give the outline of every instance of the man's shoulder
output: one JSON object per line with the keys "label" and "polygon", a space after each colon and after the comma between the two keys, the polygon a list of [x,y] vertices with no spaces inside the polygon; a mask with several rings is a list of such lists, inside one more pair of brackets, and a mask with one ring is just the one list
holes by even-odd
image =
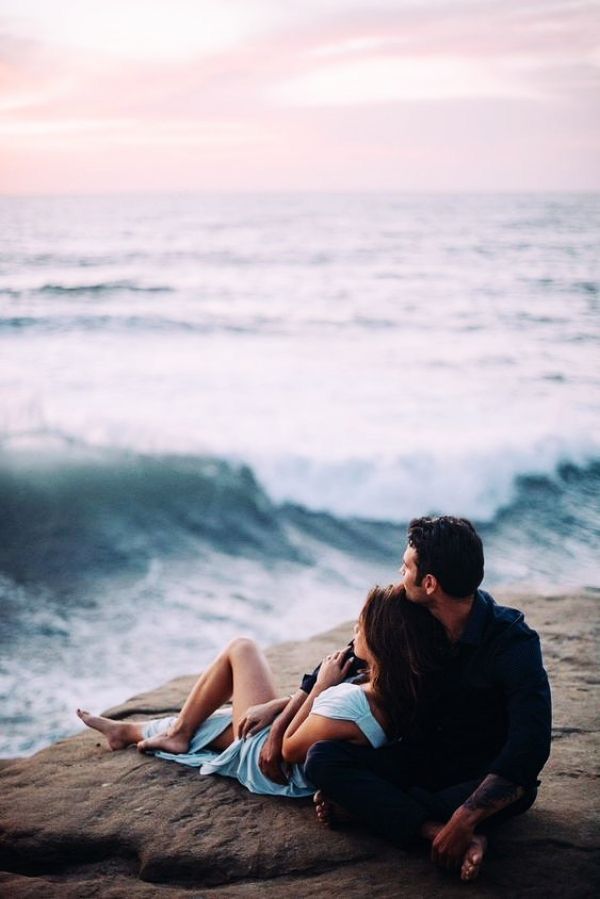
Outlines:
{"label": "man's shoulder", "polygon": [[540,639],[536,631],[526,624],[523,611],[507,606],[498,605],[487,592],[482,598],[486,608],[486,622],[480,647],[486,666],[502,680],[530,682],[532,678],[537,681],[545,676]]}
{"label": "man's shoulder", "polygon": [[486,607],[487,617],[486,636],[494,642],[498,641],[505,645],[539,639],[537,632],[526,623],[524,612],[519,609],[499,604],[494,599],[487,591],[479,590],[478,595]]}

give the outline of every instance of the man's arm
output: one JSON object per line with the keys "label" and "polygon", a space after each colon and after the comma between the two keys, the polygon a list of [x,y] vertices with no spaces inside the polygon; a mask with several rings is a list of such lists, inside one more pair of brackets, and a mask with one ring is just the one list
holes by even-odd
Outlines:
{"label": "man's arm", "polygon": [[291,697],[272,725],[267,739],[263,745],[259,759],[259,765],[262,772],[265,776],[276,783],[284,784],[289,781],[284,769],[288,767],[283,759],[282,751],[283,739],[286,729],[307,700],[307,695],[302,689],[298,689]]}
{"label": "man's arm", "polygon": [[286,696],[250,706],[240,720],[238,727],[238,736],[243,739],[256,734],[264,728],[270,725],[275,719],[285,708],[290,698]]}
{"label": "man's arm", "polygon": [[[321,667],[320,663],[311,674],[305,674],[298,689],[282,707],[274,721],[266,741],[263,745],[259,759],[259,765],[263,774],[274,782],[284,784],[288,782],[288,778],[286,774],[287,765],[284,761],[282,751],[284,733],[303,706],[316,683]],[[358,673],[366,666],[362,660],[356,658],[352,652],[349,657],[353,660],[347,671],[347,677]],[[353,641],[349,641],[348,647],[353,650]],[[250,735],[250,730],[246,730],[245,735]]]}
{"label": "man's arm", "polygon": [[549,757],[551,742],[551,695],[547,675],[543,666],[539,640],[533,632],[529,639],[518,643],[498,656],[495,663],[497,681],[504,695],[508,720],[507,737],[502,748],[489,767],[489,772],[526,788],[537,786],[537,777]]}
{"label": "man's arm", "polygon": [[489,773],[473,793],[455,812],[433,841],[432,856],[434,860],[447,866],[457,865],[464,855],[477,825],[516,801],[537,784],[537,776],[549,756],[551,732],[551,702],[549,685],[542,661],[538,637],[533,632],[530,638],[511,645],[494,660],[496,678],[505,698],[508,721],[507,736],[504,744],[498,755],[489,765]]}
{"label": "man's arm", "polygon": [[476,827],[485,819],[507,807],[523,796],[524,788],[495,774],[489,774],[464,803],[455,812],[432,842],[432,860],[447,867],[455,867],[460,864],[471,841]]}

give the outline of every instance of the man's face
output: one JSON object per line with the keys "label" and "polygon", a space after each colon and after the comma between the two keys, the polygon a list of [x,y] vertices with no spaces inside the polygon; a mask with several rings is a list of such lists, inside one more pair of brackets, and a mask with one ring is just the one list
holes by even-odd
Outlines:
{"label": "man's face", "polygon": [[403,556],[403,564],[400,569],[400,572],[403,577],[403,583],[406,593],[407,599],[416,603],[421,603],[427,601],[428,596],[424,588],[417,584],[418,577],[417,560],[417,553],[413,546],[408,545]]}

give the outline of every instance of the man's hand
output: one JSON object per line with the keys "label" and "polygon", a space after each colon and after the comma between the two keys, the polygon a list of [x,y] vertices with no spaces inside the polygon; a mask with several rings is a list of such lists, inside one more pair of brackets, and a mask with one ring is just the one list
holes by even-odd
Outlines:
{"label": "man's hand", "polygon": [[476,827],[485,819],[511,804],[524,795],[524,790],[522,786],[511,782],[496,774],[489,774],[461,806],[454,813],[448,822],[439,832],[433,840],[431,857],[434,862],[448,868],[457,867],[462,861],[473,836]]}
{"label": "man's hand", "polygon": [[278,700],[255,705],[249,707],[239,723],[238,735],[242,739],[253,735],[272,723],[281,710],[281,702]]}
{"label": "man's hand", "polygon": [[290,766],[284,762],[282,754],[283,732],[280,734],[277,729],[273,728],[269,734],[261,750],[259,758],[259,766],[262,773],[271,781],[284,785],[288,783]]}
{"label": "man's hand", "polygon": [[455,868],[460,866],[463,861],[466,851],[473,837],[474,827],[469,820],[469,816],[464,814],[462,808],[459,808],[433,840],[431,854],[432,861],[445,868]]}
{"label": "man's hand", "polygon": [[316,685],[323,690],[331,686],[338,685],[344,681],[352,664],[352,657],[348,655],[348,647],[343,648],[326,656],[321,664],[317,678]]}

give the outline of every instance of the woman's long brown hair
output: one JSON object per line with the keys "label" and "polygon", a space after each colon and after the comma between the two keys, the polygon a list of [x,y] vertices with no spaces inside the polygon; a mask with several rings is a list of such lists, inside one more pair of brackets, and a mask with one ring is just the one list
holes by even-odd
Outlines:
{"label": "woman's long brown hair", "polygon": [[369,675],[375,699],[387,720],[386,732],[391,739],[406,734],[414,726],[419,702],[423,699],[426,676],[439,668],[448,644],[442,625],[426,610],[408,600],[403,586],[391,585],[384,588],[377,586],[371,589],[360,615],[360,620],[366,642],[375,660]]}

